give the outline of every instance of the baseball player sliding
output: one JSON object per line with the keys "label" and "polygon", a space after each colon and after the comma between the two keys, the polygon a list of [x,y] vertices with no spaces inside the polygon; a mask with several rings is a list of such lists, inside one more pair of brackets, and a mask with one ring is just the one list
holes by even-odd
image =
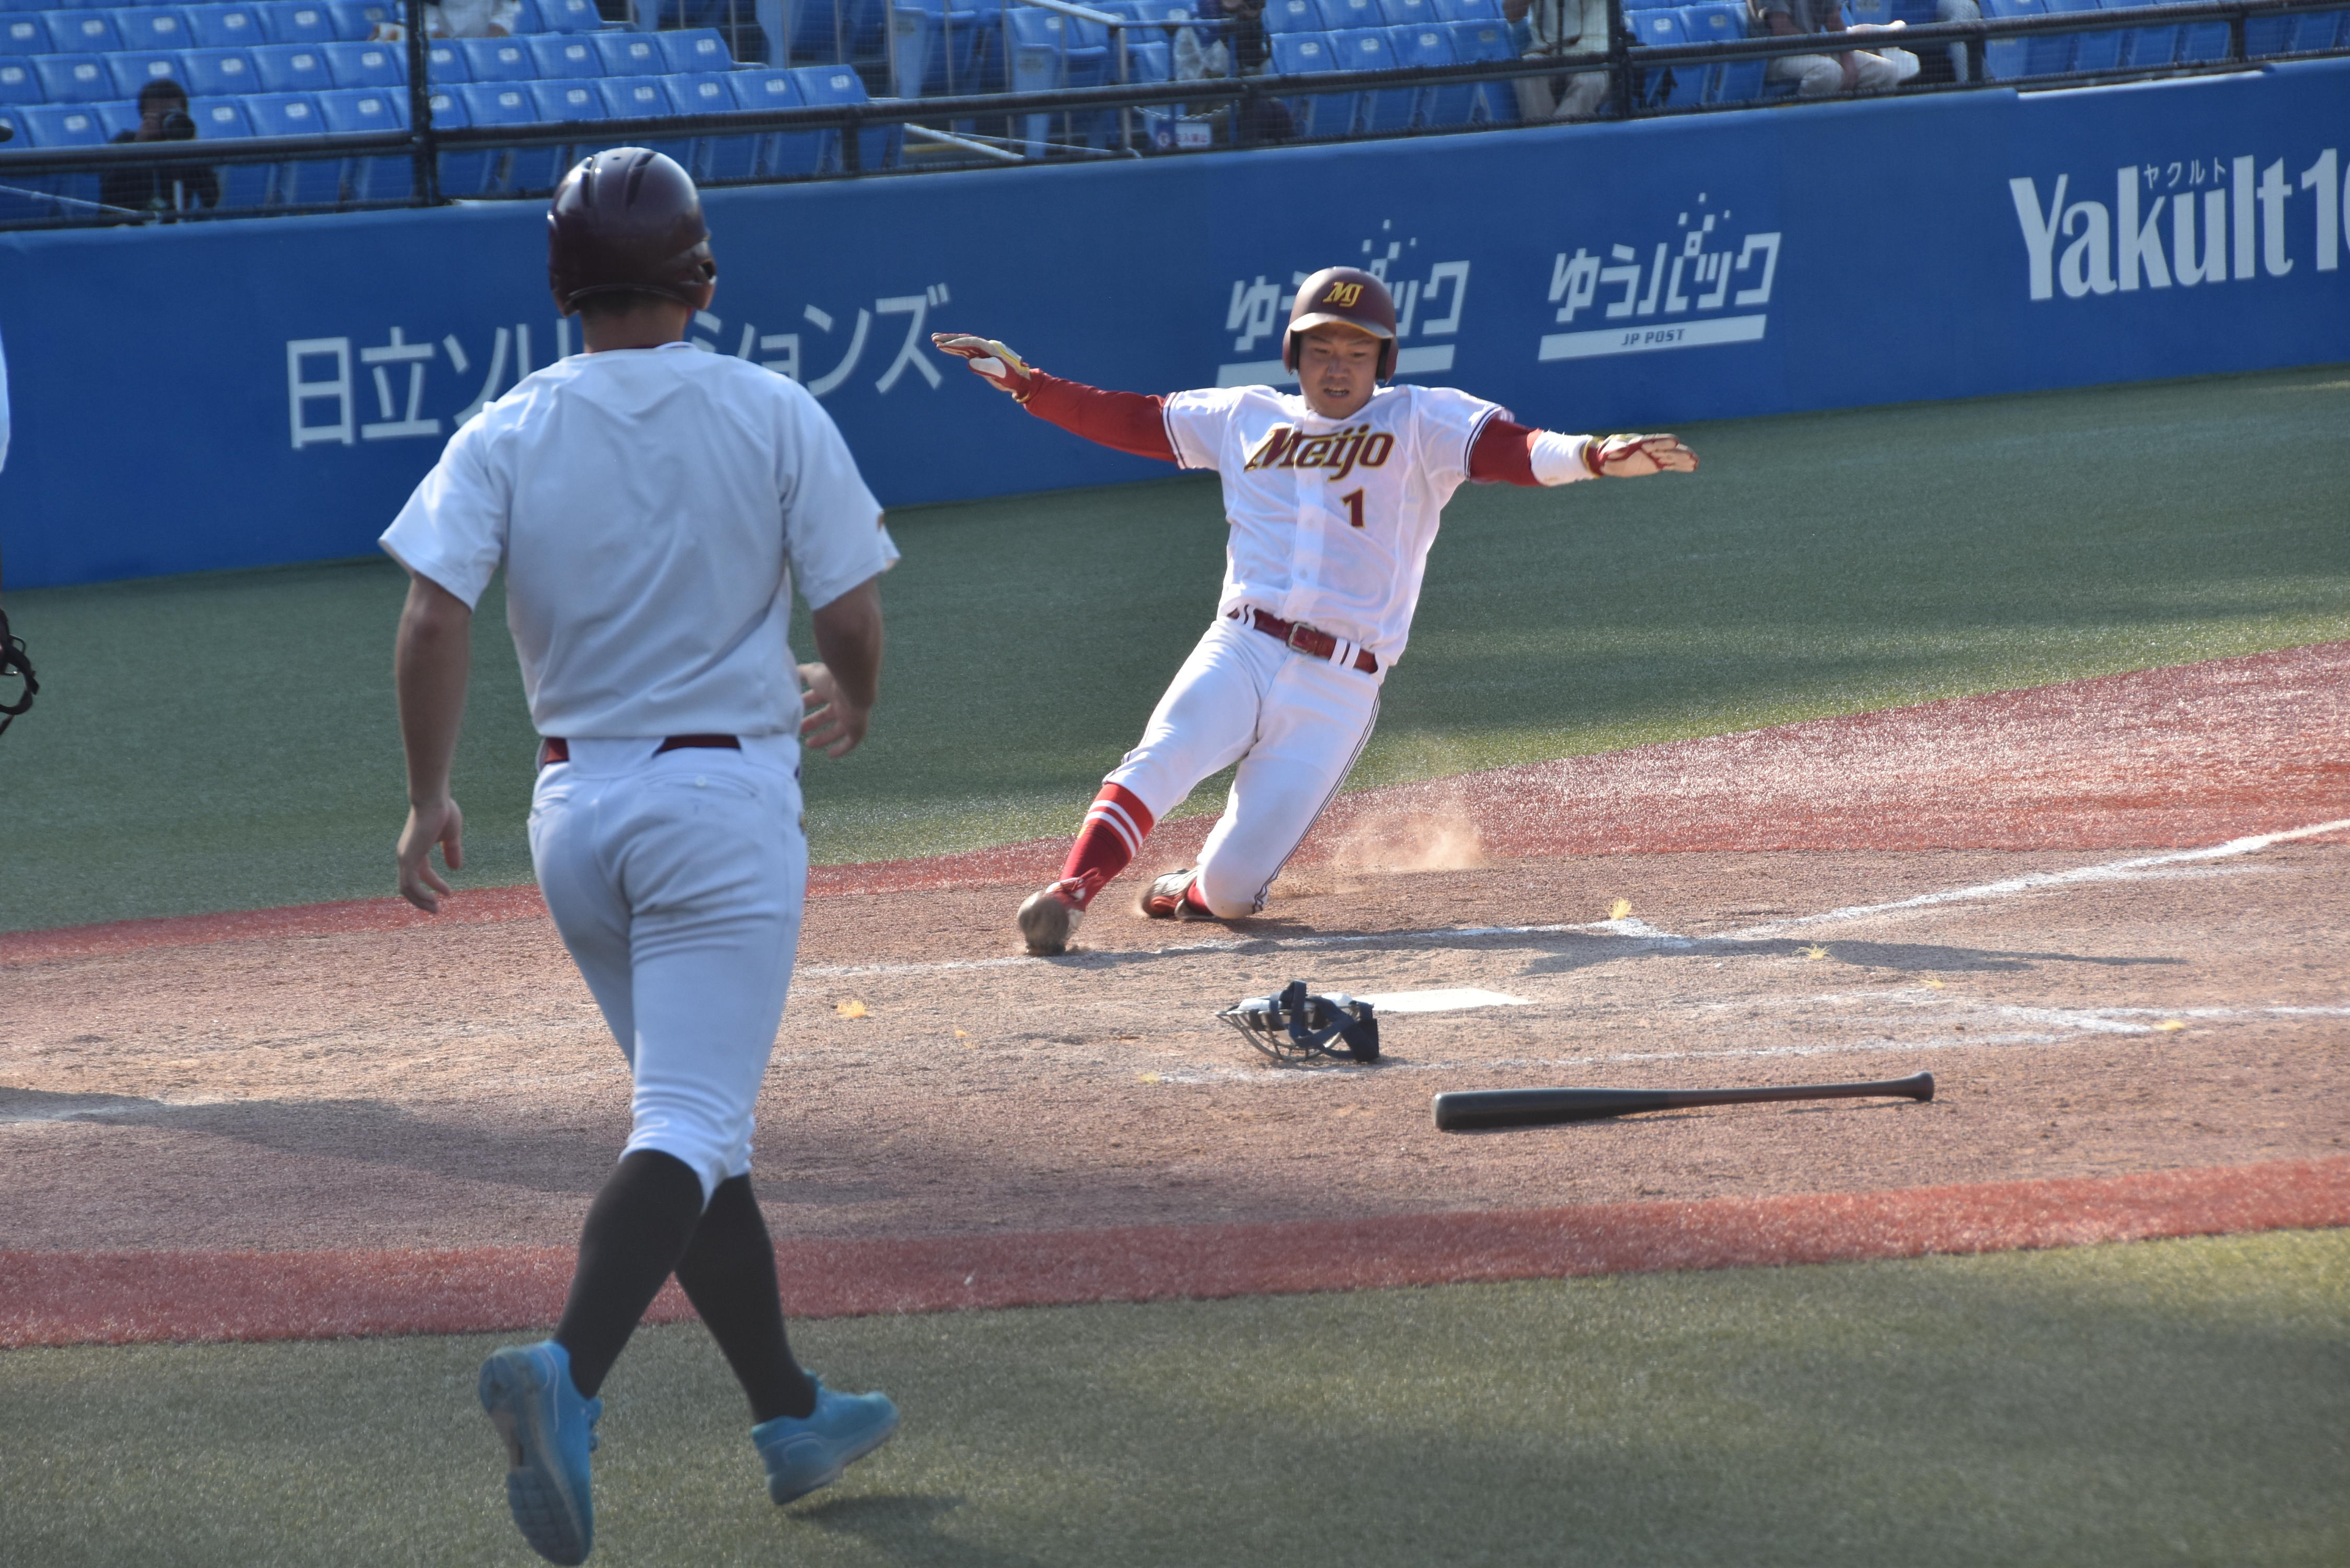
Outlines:
{"label": "baseball player sliding", "polygon": [[1396,310],[1383,283],[1368,273],[1343,266],[1316,273],[1298,288],[1284,342],[1284,364],[1300,377],[1295,396],[1263,386],[1185,391],[1160,397],[1103,390],[1045,375],[994,339],[937,333],[932,341],[1035,415],[1111,448],[1220,472],[1231,534],[1218,615],[1159,701],[1137,747],[1107,776],[1056,880],[1021,905],[1016,922],[1030,954],[1064,952],[1090,901],[1134,857],[1157,821],[1204,778],[1238,763],[1225,810],[1205,841],[1198,866],[1160,876],[1141,893],[1140,912],[1155,919],[1235,919],[1262,910],[1271,883],[1350,770],[1375,722],[1381,680],[1402,653],[1442,507],[1463,480],[1539,485],[1695,470],[1696,455],[1671,435],[1570,436],[1517,424],[1504,410],[1455,389],[1381,384],[1396,365]]}
{"label": "baseball player sliding", "polygon": [[[412,576],[395,656],[411,811],[397,848],[401,894],[431,912],[449,888],[428,862],[437,842],[450,868],[462,865],[461,816],[448,781],[465,693],[471,609],[495,568],[505,567],[511,627],[542,751],[529,827],[534,861],[550,914],[632,1070],[632,1129],[619,1163],[588,1212],[567,1302],[551,1340],[497,1350],[482,1367],[479,1397],[506,1447],[508,1502],[525,1540],[550,1562],[580,1563],[593,1544],[590,1464],[600,1386],[652,1298],[673,1272],[745,1390],[772,1499],[781,1504],[828,1483],[892,1434],[899,1416],[888,1397],[827,1390],[796,1364],[787,1345],[770,1236],[748,1179],[754,1107],[785,1004],[802,915],[807,857],[798,779],[802,741],[837,758],[858,744],[877,694],[883,626],[875,579],[898,558],[879,508],[832,421],[800,386],[733,357],[698,353],[682,340],[692,314],[711,303],[716,275],[697,192],[682,168],[657,152],[625,147],[595,155],[567,173],[549,209],[549,282],[560,310],[581,317],[585,352],[534,373],[459,430],[381,541]],[[820,663],[795,667],[816,705],[806,714],[786,636],[793,581],[810,606]]]}

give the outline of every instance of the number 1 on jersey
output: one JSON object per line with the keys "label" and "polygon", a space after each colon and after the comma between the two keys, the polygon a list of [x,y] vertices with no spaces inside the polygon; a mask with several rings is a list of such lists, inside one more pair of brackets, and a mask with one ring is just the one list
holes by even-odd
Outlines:
{"label": "number 1 on jersey", "polygon": [[1358,488],[1340,498],[1348,509],[1350,526],[1358,529],[1365,528],[1364,506],[1366,489]]}

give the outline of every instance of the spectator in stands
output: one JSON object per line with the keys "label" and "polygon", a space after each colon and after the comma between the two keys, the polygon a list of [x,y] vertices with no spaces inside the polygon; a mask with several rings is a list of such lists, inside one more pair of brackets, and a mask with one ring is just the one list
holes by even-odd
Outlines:
{"label": "spectator in stands", "polygon": [[[100,179],[100,202],[108,207],[151,215],[217,206],[220,194],[218,177],[209,166],[187,164],[131,165],[110,168]],[[142,87],[137,99],[141,120],[136,129],[120,132],[112,139],[115,143],[189,140],[196,136],[185,88],[169,78],[151,80]]]}
{"label": "spectator in stands", "polygon": [[[1530,31],[1522,56],[1530,58],[1605,54],[1609,47],[1607,0],[1503,0],[1503,16],[1513,25],[1523,21]],[[1610,76],[1604,68],[1554,78],[1519,78],[1513,83],[1521,119],[1526,122],[1586,118],[1600,112],[1607,101]]]}
{"label": "spectator in stands", "polygon": [[[1169,36],[1173,78],[1178,80],[1223,78],[1233,75],[1232,48],[1215,30],[1198,26],[1169,26],[1165,30]],[[1213,0],[1208,0],[1208,9],[1212,16],[1214,10]]]}
{"label": "spectator in stands", "polygon": [[427,36],[437,38],[467,37],[500,37],[511,36],[520,11],[520,0],[440,0],[426,6]]}
{"label": "spectator in stands", "polygon": [[1271,49],[1262,16],[1265,0],[1207,0],[1200,13],[1203,18],[1222,15],[1228,23],[1226,34],[1233,76],[1260,75],[1266,69]]}
{"label": "spectator in stands", "polygon": [[[1797,82],[1800,97],[1822,97],[1842,92],[1890,90],[1907,75],[1898,62],[1864,50],[1846,50],[1832,54],[1787,56],[1773,59],[1768,71],[1769,80]],[[1769,33],[1777,37],[1845,32],[1846,25],[1839,0],[1762,0],[1762,14]]]}

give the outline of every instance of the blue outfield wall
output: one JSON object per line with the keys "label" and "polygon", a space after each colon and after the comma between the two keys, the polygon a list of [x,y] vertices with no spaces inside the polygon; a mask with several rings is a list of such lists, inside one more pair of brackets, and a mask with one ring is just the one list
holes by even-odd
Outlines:
{"label": "blue outfield wall", "polygon": [[[1462,386],[1557,429],[1615,427],[2350,360],[2350,60],[2173,82],[2023,95],[2003,91],[1328,148],[715,192],[709,199],[722,286],[697,338],[803,379],[833,413],[886,504],[938,501],[1164,475],[1164,466],[1093,448],[1022,414],[926,344],[940,327],[999,336],[1056,374],[1144,391],[1278,378],[1278,328],[1296,279],[1334,262],[1374,265],[1399,296],[1403,376]],[[532,204],[110,231],[0,235],[0,305],[16,421],[0,504],[8,582],[26,587],[364,554],[466,412],[574,344],[544,291],[543,211]]]}

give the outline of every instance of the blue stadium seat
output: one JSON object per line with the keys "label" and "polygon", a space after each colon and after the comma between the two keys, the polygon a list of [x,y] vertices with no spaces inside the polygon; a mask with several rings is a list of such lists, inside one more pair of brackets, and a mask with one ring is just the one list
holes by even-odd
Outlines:
{"label": "blue stadium seat", "polygon": [[[1307,94],[1285,100],[1300,138],[1336,138],[1350,134],[1358,107],[1358,95],[1354,93]],[[1328,35],[1312,32],[1284,32],[1270,36],[1272,73],[1289,76],[1327,73],[1338,69]]]}
{"label": "blue stadium seat", "polygon": [[[2170,64],[2177,55],[2179,29],[2174,26],[2134,28],[2123,32],[2120,64],[2124,67],[2142,68]],[[2115,0],[2106,9],[2138,9],[2151,0]],[[1986,74],[1989,74],[1988,52],[1991,46],[1986,45]]]}
{"label": "blue stadium seat", "polygon": [[990,9],[969,2],[951,4],[947,0],[893,0],[891,10],[893,91],[902,97],[979,91],[988,38],[1001,30],[1000,7]]}
{"label": "blue stadium seat", "polygon": [[0,104],[17,105],[39,104],[46,101],[46,95],[39,78],[31,61],[14,58],[0,58]]}
{"label": "blue stadium seat", "polygon": [[[864,84],[854,71],[835,67],[799,67],[791,72],[798,86],[803,101],[810,106],[869,101]],[[859,132],[858,150],[861,169],[870,171],[893,166],[902,138],[902,128],[891,126]]]}
{"label": "blue stadium seat", "polygon": [[1433,0],[1384,0],[1384,9],[1390,26],[1426,26],[1441,21]]}
{"label": "blue stadium seat", "polygon": [[330,90],[337,87],[323,47],[314,44],[269,45],[251,51],[256,78],[262,91],[272,94],[309,93]]}
{"label": "blue stadium seat", "polygon": [[404,8],[390,0],[328,0],[327,8],[332,19],[338,37],[347,42],[365,42],[379,24],[400,25],[403,23]]}
{"label": "blue stadium seat", "polygon": [[[368,88],[335,90],[318,95],[318,107],[328,131],[340,134],[380,134],[407,129],[407,98],[404,91]],[[359,201],[397,200],[411,195],[414,181],[413,157],[393,154],[349,160],[344,173],[348,199]]]}
{"label": "blue stadium seat", "polygon": [[[1448,26],[1434,25],[1391,26],[1389,32],[1390,46],[1399,67],[1424,68],[1450,66],[1456,62],[1451,32]],[[1423,87],[1415,93],[1414,119],[1416,123],[1426,128],[1465,123],[1471,89],[1469,86]]]}
{"label": "blue stadium seat", "polygon": [[1015,5],[1003,12],[1008,89],[1016,92],[1045,90],[1064,85],[1063,67],[1066,40],[1059,16],[1033,6]]}
{"label": "blue stadium seat", "polygon": [[[1419,93],[1414,87],[1374,89],[1361,93],[1353,130],[1359,134],[1387,134],[1409,129],[1414,121]],[[1339,29],[1329,35],[1333,60],[1339,70],[1392,70],[1399,66],[1386,26]]]}
{"label": "blue stadium seat", "polygon": [[336,88],[388,88],[404,85],[407,78],[407,56],[405,44],[341,42],[327,46],[324,51]]}
{"label": "blue stadium seat", "polygon": [[32,56],[53,53],[46,22],[40,16],[11,16],[0,21],[0,57]]}
{"label": "blue stadium seat", "polygon": [[600,58],[602,75],[608,77],[634,77],[667,74],[671,68],[657,35],[619,30],[597,34],[588,39]]}
{"label": "blue stadium seat", "polygon": [[[1513,123],[1517,119],[1515,92],[1509,81],[1458,84],[1434,88],[1425,112],[1433,117],[1429,122],[1439,125]],[[1490,19],[1446,24],[1457,61],[1462,64],[1513,60],[1519,57],[1509,25]]]}
{"label": "blue stadium seat", "polygon": [[191,7],[185,14],[194,47],[208,49],[230,48],[244,49],[268,42],[256,9],[251,5],[216,5]]}
{"label": "blue stadium seat", "polygon": [[1471,22],[1490,22],[1500,23],[1503,21],[1500,0],[1432,0],[1438,18],[1448,23]]}
{"label": "blue stadium seat", "polygon": [[143,120],[135,99],[119,99],[106,101],[94,106],[109,142],[116,135],[127,130],[135,131]]}
{"label": "blue stadium seat", "polygon": [[[679,159],[698,180],[747,178],[755,172],[760,138],[750,136],[714,136],[706,134],[694,140],[691,159]],[[691,115],[729,113],[739,109],[727,72],[678,73],[659,78],[680,113]]]}
{"label": "blue stadium seat", "polygon": [[109,97],[133,100],[149,81],[162,79],[179,80],[184,85],[184,69],[178,51],[127,51],[107,57],[114,90]]}
{"label": "blue stadium seat", "polygon": [[213,99],[196,102],[192,105],[192,118],[195,120],[200,139],[236,139],[248,138],[255,134],[242,100]]}
{"label": "blue stadium seat", "polygon": [[[2072,52],[2068,68],[2076,71],[2108,69],[2118,66],[2125,31],[2117,30],[2069,36]],[[2044,0],[2048,14],[2094,13],[2101,9],[2100,0]]]}
{"label": "blue stadium seat", "polygon": [[[1633,90],[1636,102],[1658,106],[1677,99],[1685,103],[1702,98],[1705,67],[1681,67],[1660,69],[1635,69]],[[1677,9],[1649,9],[1627,13],[1627,24],[1634,33],[1634,48],[1675,47],[1687,42],[1681,12]]]}
{"label": "blue stadium seat", "polygon": [[[436,168],[436,181],[442,194],[455,196],[483,195],[495,191],[504,155],[494,150],[442,151]],[[432,89],[427,99],[433,124],[440,130],[465,129],[473,124],[460,87]]]}
{"label": "blue stadium seat", "polygon": [[[467,63],[472,84],[523,82],[537,79],[538,72],[525,38],[470,38],[458,41]],[[505,122],[483,120],[479,117],[479,105],[468,104],[476,111],[475,124]]]}
{"label": "blue stadium seat", "polygon": [[1370,27],[1384,27],[1389,24],[1381,0],[1318,0],[1328,29],[1333,32]]}
{"label": "blue stadium seat", "polygon": [[516,36],[557,30],[549,26],[542,18],[537,0],[518,0],[517,10],[509,35]]}
{"label": "blue stadium seat", "polygon": [[275,0],[257,7],[262,24],[270,43],[321,45],[338,40],[335,22],[322,0]]}
{"label": "blue stadium seat", "polygon": [[[2189,23],[2180,27],[2175,60],[2179,64],[2219,62],[2230,57],[2230,24],[2226,18]],[[2193,0],[2167,0],[2174,4],[2189,4]]]}
{"label": "blue stadium seat", "polygon": [[534,78],[543,81],[589,79],[603,75],[602,64],[592,40],[574,35],[550,34],[515,41],[524,45],[534,66]]}
{"label": "blue stadium seat", "polygon": [[[478,82],[456,88],[453,91],[463,103],[470,125],[476,127],[536,125],[543,119],[533,95],[533,83]],[[491,174],[494,189],[522,191],[551,189],[563,165],[565,149],[558,146],[511,150],[496,155]]]}
{"label": "blue stadium seat", "polygon": [[[2032,74],[2034,40],[2018,37],[1993,38],[1984,43],[1983,75],[1993,80],[2014,80]],[[1981,15],[1986,21],[2046,14],[2044,0],[1980,0]]]}
{"label": "blue stadium seat", "polygon": [[[633,75],[607,78],[596,84],[602,96],[608,118],[619,119],[666,117],[683,112],[672,100],[662,78]],[[685,159],[673,152],[670,153],[682,163]]]}
{"label": "blue stadium seat", "polygon": [[28,141],[34,148],[46,149],[104,145],[109,138],[94,104],[51,104],[26,106],[18,111]]}
{"label": "blue stadium seat", "polygon": [[671,74],[698,73],[733,69],[733,64],[723,36],[714,29],[674,30],[654,35],[668,59]]}
{"label": "blue stadium seat", "polygon": [[239,49],[198,49],[183,52],[182,58],[192,96],[199,98],[234,96],[259,89],[249,51]]}
{"label": "blue stadium seat", "polygon": [[89,10],[86,11],[51,11],[47,17],[52,47],[57,53],[107,53],[119,51],[126,47],[109,12]]}
{"label": "blue stadium seat", "polygon": [[[598,31],[604,25],[596,0],[536,0],[538,30],[558,33],[582,33]],[[527,7],[532,0],[524,0]]]}
{"label": "blue stadium seat", "polygon": [[591,79],[543,80],[529,85],[528,91],[536,109],[536,118],[540,122],[552,123],[597,120],[609,117],[597,82]]}
{"label": "blue stadium seat", "polygon": [[[268,200],[277,205],[320,205],[340,201],[343,160],[307,159],[274,166]],[[305,92],[255,94],[245,99],[244,105],[258,136],[314,136],[325,133],[326,126],[315,95]]]}
{"label": "blue stadium seat", "polygon": [[1320,33],[1327,30],[1327,24],[1316,0],[1267,0],[1263,11],[1263,23],[1269,35],[1298,33]]}
{"label": "blue stadium seat", "polygon": [[192,39],[184,16],[175,8],[164,5],[147,7],[122,7],[109,11],[124,50],[174,50],[189,47]]}
{"label": "blue stadium seat", "polygon": [[101,102],[117,96],[107,56],[93,54],[68,54],[36,57],[30,62],[41,83],[44,99],[51,104],[78,104]]}
{"label": "blue stadium seat", "polygon": [[473,80],[469,58],[458,40],[438,40],[427,43],[427,82],[455,84]]}

